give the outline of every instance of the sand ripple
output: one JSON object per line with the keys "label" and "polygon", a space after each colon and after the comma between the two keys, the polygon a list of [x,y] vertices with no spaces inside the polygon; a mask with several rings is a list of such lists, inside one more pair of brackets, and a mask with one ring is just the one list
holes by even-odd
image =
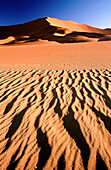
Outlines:
{"label": "sand ripple", "polygon": [[111,71],[107,69],[96,70],[21,70],[8,69],[8,70],[0,70],[0,167],[2,170],[7,169],[7,170],[14,169],[18,170],[47,169],[63,170],[74,169],[78,170],[86,169],[90,170],[99,169],[111,169]]}

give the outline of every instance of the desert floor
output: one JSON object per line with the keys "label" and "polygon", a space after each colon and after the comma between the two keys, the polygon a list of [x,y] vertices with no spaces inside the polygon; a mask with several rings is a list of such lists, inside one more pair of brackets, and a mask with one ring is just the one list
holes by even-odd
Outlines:
{"label": "desert floor", "polygon": [[73,169],[78,170],[111,169],[111,49],[111,42],[103,42],[97,43],[93,42],[91,43],[63,44],[53,43],[35,44],[31,45],[5,46],[0,46],[0,170],[6,170],[31,170],[36,169],[40,170],[44,169],[51,170],[55,169],[56,170],[71,170]]}

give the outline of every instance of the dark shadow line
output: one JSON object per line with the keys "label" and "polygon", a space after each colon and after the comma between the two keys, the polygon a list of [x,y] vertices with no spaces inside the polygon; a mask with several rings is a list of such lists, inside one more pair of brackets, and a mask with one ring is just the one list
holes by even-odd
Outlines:
{"label": "dark shadow line", "polygon": [[7,170],[14,170],[22,157],[24,156],[27,146],[28,145],[25,146],[20,157],[15,161],[15,159],[19,152],[21,147],[22,143],[21,143],[18,149],[14,155],[12,156],[9,166],[8,165]]}
{"label": "dark shadow line", "polygon": [[63,120],[64,123],[63,124],[65,128],[71,137],[72,138],[74,139],[78,147],[79,149],[80,147],[81,153],[81,154],[83,161],[84,168],[87,170],[87,167],[89,158],[90,152],[88,144],[87,144],[85,139],[82,133],[78,122],[76,122],[78,121],[74,119],[74,113],[72,109],[72,105],[74,102],[77,95],[75,90],[73,86],[72,89],[72,93],[73,91],[72,98],[71,104],[70,104],[68,109],[69,113],[69,114],[64,117]]}
{"label": "dark shadow line", "polygon": [[6,138],[11,138],[15,133],[19,127],[22,121],[23,117],[26,112],[30,107],[30,103],[29,103],[26,108],[22,110],[19,114],[15,116],[10,127],[9,128],[9,129],[5,137]]}
{"label": "dark shadow line", "polygon": [[108,170],[108,169],[105,163],[102,159],[99,153],[97,151],[97,155],[96,166],[96,170]]}
{"label": "dark shadow line", "polygon": [[64,152],[59,159],[57,167],[57,170],[64,170],[65,168],[65,161]]}
{"label": "dark shadow line", "polygon": [[111,100],[108,96],[105,90],[99,85],[98,88],[99,86],[100,90],[105,94],[101,96],[103,96],[104,97],[106,105],[107,105],[107,108],[108,106],[111,111]]}
{"label": "dark shadow line", "polygon": [[14,104],[15,101],[16,103],[16,101],[19,96],[20,94],[21,96],[21,94],[24,90],[23,88],[16,97],[9,103],[8,104],[5,109],[4,113],[2,114],[4,115],[8,113],[10,111]]}
{"label": "dark shadow line", "polygon": [[109,132],[110,134],[111,132],[111,119],[107,116],[103,115],[100,111],[97,111],[94,107],[90,107],[89,105],[90,109],[92,109],[92,110],[96,115],[96,116],[101,118],[101,119],[104,123],[106,128]]}
{"label": "dark shadow line", "polygon": [[50,156],[51,152],[51,148],[49,144],[48,143],[48,139],[46,133],[43,133],[40,127],[37,131],[37,137],[38,147],[42,148],[41,149],[39,155],[39,159],[37,164],[37,168],[38,170],[42,170]]}

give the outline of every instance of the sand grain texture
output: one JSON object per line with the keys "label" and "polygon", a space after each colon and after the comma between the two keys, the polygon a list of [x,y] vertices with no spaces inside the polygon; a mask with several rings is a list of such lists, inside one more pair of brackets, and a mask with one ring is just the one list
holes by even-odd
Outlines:
{"label": "sand grain texture", "polygon": [[27,170],[37,168],[38,170],[43,169],[67,169],[65,170],[72,169],[86,169],[90,170],[99,169],[111,169],[111,70],[107,69],[75,70],[53,70],[21,69],[17,70],[13,69],[1,69],[0,74],[0,170],[11,169],[21,170],[25,169]]}

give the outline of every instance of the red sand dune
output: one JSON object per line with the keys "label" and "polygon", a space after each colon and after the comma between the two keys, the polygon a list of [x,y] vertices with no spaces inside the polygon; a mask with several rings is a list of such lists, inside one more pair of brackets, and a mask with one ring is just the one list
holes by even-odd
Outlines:
{"label": "red sand dune", "polygon": [[[5,44],[24,43],[38,41],[38,39],[46,40],[51,41],[55,41],[61,43],[72,43],[79,42],[96,41],[100,38],[104,37],[107,35],[111,35],[111,31],[109,30],[104,30],[92,27],[92,26],[81,24],[77,24],[76,22],[70,21],[66,21],[55,19],[56,18],[44,17],[46,18],[41,18],[27,23],[11,26],[1,26],[0,29],[0,44]],[[7,38],[10,37],[10,36],[15,38],[15,41],[11,41],[7,42]],[[4,40],[4,41],[1,40],[5,39]]]}

